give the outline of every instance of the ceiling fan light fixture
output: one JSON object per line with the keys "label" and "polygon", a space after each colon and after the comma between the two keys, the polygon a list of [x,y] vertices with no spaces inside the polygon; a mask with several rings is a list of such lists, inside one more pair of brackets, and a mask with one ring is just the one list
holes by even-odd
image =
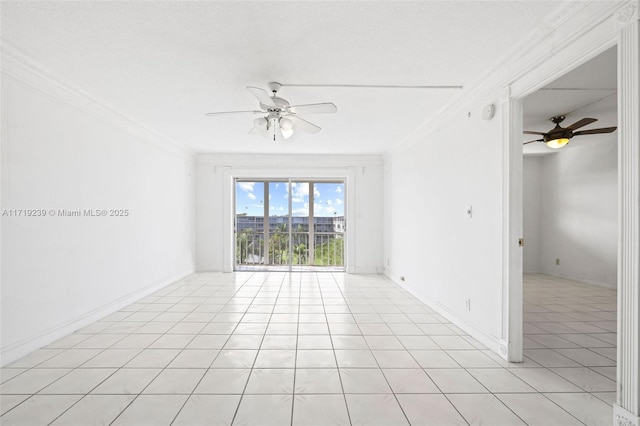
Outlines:
{"label": "ceiling fan light fixture", "polygon": [[255,127],[265,129],[267,128],[268,121],[266,118],[262,117],[254,119],[254,123]]}
{"label": "ceiling fan light fixture", "polygon": [[293,126],[293,122],[289,119],[284,117],[279,120],[280,127],[283,131],[290,130],[291,130]]}
{"label": "ceiling fan light fixture", "polygon": [[557,138],[559,139],[555,139],[547,141],[546,140],[546,145],[550,148],[554,149],[558,149],[563,147],[569,143],[569,139],[567,138]]}
{"label": "ceiling fan light fixture", "polygon": [[278,122],[282,134],[285,140],[292,136],[294,132],[293,128],[293,124],[292,120],[289,119],[284,117],[281,117]]}
{"label": "ceiling fan light fixture", "polygon": [[285,139],[287,139],[292,136],[294,132],[293,129],[283,129],[281,126],[281,131],[284,138]]}

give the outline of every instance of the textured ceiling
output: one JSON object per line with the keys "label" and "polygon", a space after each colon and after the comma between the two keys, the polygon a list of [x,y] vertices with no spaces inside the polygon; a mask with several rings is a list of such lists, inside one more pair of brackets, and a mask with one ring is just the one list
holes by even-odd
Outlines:
{"label": "textured ceiling", "polygon": [[265,88],[270,80],[288,84],[447,85],[467,85],[536,28],[561,2],[516,1],[328,2],[301,1],[293,2],[92,2],[2,2],[1,37],[39,62],[52,76],[94,97],[167,138],[201,152],[348,153],[382,153],[399,143],[439,108],[460,94],[459,90],[303,87],[284,87],[279,94],[294,104],[332,101],[338,106],[338,114],[303,116],[324,129],[315,136],[298,132],[290,139],[278,144],[247,133],[252,126],[253,116],[205,117],[204,113],[212,111],[257,109],[257,102],[245,88],[248,84]]}

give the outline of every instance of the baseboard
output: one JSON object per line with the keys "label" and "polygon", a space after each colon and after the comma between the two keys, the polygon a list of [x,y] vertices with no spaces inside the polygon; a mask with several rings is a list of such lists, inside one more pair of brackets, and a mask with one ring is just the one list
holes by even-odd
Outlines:
{"label": "baseboard", "polygon": [[368,265],[363,266],[348,266],[345,271],[349,274],[380,274],[382,270],[382,267],[378,266],[370,265]]}
{"label": "baseboard", "polygon": [[507,360],[507,350],[508,346],[507,342],[501,339],[487,333],[483,330],[476,327],[472,324],[462,319],[453,312],[449,310],[446,306],[434,303],[423,298],[419,299],[459,328],[466,332],[472,337],[494,352],[503,359]]}
{"label": "baseboard", "polygon": [[640,426],[640,417],[636,415],[622,407],[616,404],[613,404],[613,414],[614,426]]}
{"label": "baseboard", "polygon": [[220,267],[196,267],[195,271],[193,272],[198,273],[208,273],[212,272],[217,273],[221,273],[225,272],[225,268],[222,266],[218,266]]}
{"label": "baseboard", "polygon": [[455,313],[442,304],[436,303],[421,295],[415,292],[412,288],[395,281],[392,277],[385,273],[384,275],[403,289],[407,291],[437,313],[465,332],[504,359],[507,360],[507,342],[489,334],[457,316]]}
{"label": "baseboard", "polygon": [[617,289],[617,283],[611,284],[593,280],[577,277],[575,277],[563,274],[558,274],[550,273],[547,271],[542,271],[537,273],[539,274],[546,275],[552,277],[569,280],[605,288],[610,289]]}
{"label": "baseboard", "polygon": [[153,283],[141,289],[127,295],[92,311],[53,327],[35,336],[30,337],[1,349],[0,354],[0,368],[27,355],[32,352],[80,329],[109,315],[185,277],[194,273],[194,269],[190,268]]}
{"label": "baseboard", "polygon": [[[382,267],[376,266],[364,266],[362,267],[347,267],[345,271],[348,274],[381,274]],[[233,270],[229,271],[224,268],[220,267],[220,268],[214,267],[216,268],[208,268],[196,269],[196,273],[216,272],[223,273],[235,272]],[[322,269],[317,271],[311,271],[314,272],[322,272]],[[334,270],[329,272],[335,272]]]}

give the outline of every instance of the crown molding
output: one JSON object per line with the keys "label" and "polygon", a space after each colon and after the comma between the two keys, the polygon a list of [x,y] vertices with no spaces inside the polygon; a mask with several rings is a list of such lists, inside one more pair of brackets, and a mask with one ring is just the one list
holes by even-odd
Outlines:
{"label": "crown molding", "polygon": [[[537,67],[604,22],[611,19],[618,10],[630,7],[629,4],[637,4],[638,0],[624,2],[614,1],[610,2],[571,0],[562,3],[559,7],[546,17],[542,23],[513,48],[505,54],[477,78],[465,85],[463,92],[446,104],[405,139],[393,147],[389,152],[392,154],[409,150],[438,132],[442,127],[452,123],[462,115],[487,102],[488,98],[503,98],[505,88],[510,86],[513,82],[536,71]],[[607,26],[605,30],[615,40],[615,28]]]}
{"label": "crown molding", "polygon": [[11,78],[32,90],[44,96],[62,103],[93,118],[122,131],[129,135],[154,147],[176,156],[192,160],[195,156],[195,152],[157,133],[134,119],[119,112],[107,103],[92,96],[59,80],[48,70],[31,57],[10,42],[0,39],[0,71],[2,79]]}

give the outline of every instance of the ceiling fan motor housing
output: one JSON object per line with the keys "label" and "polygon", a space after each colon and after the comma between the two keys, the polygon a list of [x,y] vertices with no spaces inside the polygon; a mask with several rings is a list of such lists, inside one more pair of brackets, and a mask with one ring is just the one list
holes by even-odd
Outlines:
{"label": "ceiling fan motor housing", "polygon": [[286,112],[286,108],[289,107],[290,103],[286,100],[282,98],[275,96],[271,98],[276,106],[271,106],[265,105],[261,103],[260,105],[262,109],[267,110],[269,113],[274,112],[278,113],[282,112]]}
{"label": "ceiling fan motor housing", "polygon": [[573,131],[570,129],[566,129],[559,126],[559,124],[556,124],[556,127],[549,132],[543,136],[544,142],[547,142],[551,140],[560,139],[571,139],[573,136]]}
{"label": "ceiling fan motor housing", "polygon": [[268,83],[268,85],[269,89],[275,94],[277,92],[282,88],[282,84],[281,84],[277,82],[272,82]]}

